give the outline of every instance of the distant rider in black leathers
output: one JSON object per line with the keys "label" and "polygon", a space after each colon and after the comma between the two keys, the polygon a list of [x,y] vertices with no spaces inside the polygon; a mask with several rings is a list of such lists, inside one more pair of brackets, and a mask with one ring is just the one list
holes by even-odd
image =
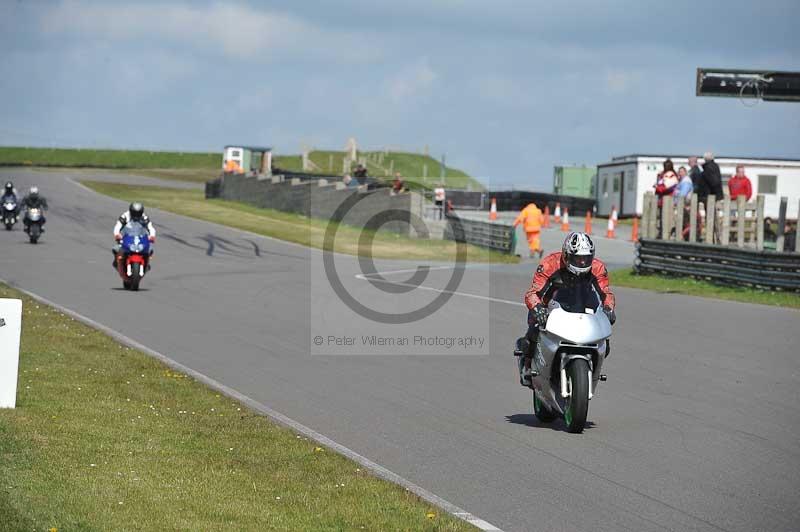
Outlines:
{"label": "distant rider in black leathers", "polygon": [[[23,208],[27,210],[34,208],[40,208],[43,212],[48,210],[48,205],[46,199],[40,195],[38,187],[34,186],[30,188],[28,195],[27,194],[20,203],[20,208]],[[30,223],[26,215],[23,219],[23,223],[25,224],[25,232],[28,232],[28,230]],[[46,221],[43,213],[40,225],[43,226]],[[44,232],[44,228],[42,226],[40,231]]]}

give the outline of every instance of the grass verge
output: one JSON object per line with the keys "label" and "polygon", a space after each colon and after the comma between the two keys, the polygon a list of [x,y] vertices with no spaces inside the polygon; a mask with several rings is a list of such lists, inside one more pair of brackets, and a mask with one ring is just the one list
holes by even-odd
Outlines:
{"label": "grass verge", "polygon": [[776,292],[744,287],[730,287],[690,278],[655,275],[637,275],[630,269],[620,269],[610,272],[612,285],[649,290],[664,293],[674,293],[741,302],[800,309],[800,294],[789,292]]}
{"label": "grass verge", "polygon": [[[328,222],[295,214],[269,209],[263,209],[237,202],[216,199],[206,200],[202,191],[148,186],[140,186],[91,181],[82,181],[85,185],[100,193],[126,201],[142,201],[147,206],[233,227],[315,248],[321,249]],[[379,230],[376,234],[371,250],[374,258],[393,259],[453,261],[456,253],[456,243],[451,241],[414,239]],[[363,230],[342,224],[336,234],[335,250],[340,253],[358,255],[358,241]],[[474,262],[514,263],[519,260],[515,257],[469,245],[467,249],[467,261]]]}
{"label": "grass verge", "polygon": [[220,173],[219,169],[156,169],[114,170],[121,174],[128,175],[133,174],[142,176],[175,181],[180,181],[196,183],[204,183],[215,178],[219,177]]}
{"label": "grass verge", "polygon": [[17,409],[0,411],[0,530],[12,530],[343,530],[473,530],[469,525],[437,510],[404,489],[366,474],[358,465],[301,437],[139,352],[120,345],[107,336],[0,284],[0,298],[23,298],[23,328]]}

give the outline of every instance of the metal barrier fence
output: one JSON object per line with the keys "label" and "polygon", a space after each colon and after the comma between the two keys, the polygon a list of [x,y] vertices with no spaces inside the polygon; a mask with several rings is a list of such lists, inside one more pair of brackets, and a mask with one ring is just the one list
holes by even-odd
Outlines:
{"label": "metal barrier fence", "polygon": [[471,220],[459,217],[455,214],[447,213],[447,225],[444,231],[444,238],[448,240],[464,241],[470,244],[509,254],[513,252],[514,246],[514,228],[510,225],[499,222]]}
{"label": "metal barrier fence", "polygon": [[800,254],[757,250],[708,244],[649,239],[641,239],[636,247],[636,258],[634,262],[634,270],[638,273],[662,273],[691,276],[726,284],[743,285],[767,288],[800,291]]}
{"label": "metal barrier fence", "polygon": [[222,178],[216,178],[216,179],[205,182],[205,199],[218,198],[221,196],[222,182]]}

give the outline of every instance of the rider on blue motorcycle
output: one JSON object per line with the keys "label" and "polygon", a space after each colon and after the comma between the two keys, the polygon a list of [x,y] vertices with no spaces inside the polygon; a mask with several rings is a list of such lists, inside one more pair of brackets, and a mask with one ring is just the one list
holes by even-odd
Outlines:
{"label": "rider on blue motorcycle", "polygon": [[3,192],[2,198],[0,198],[0,203],[4,203],[9,201],[15,204],[18,204],[17,192],[12,182],[10,181],[5,184]]}
{"label": "rider on blue motorcycle", "polygon": [[114,227],[114,238],[117,243],[112,249],[114,256],[113,267],[117,269],[117,257],[120,250],[120,242],[122,239],[122,228],[131,222],[139,223],[147,230],[150,243],[155,242],[156,232],[155,228],[148,216],[144,212],[144,207],[142,203],[138,202],[134,202],[130,204],[129,208],[120,215]]}
{"label": "rider on blue motorcycle", "polygon": [[518,358],[521,386],[531,386],[531,376],[538,376],[538,371],[531,367],[531,363],[540,328],[544,328],[548,315],[547,305],[554,291],[561,286],[569,286],[579,282],[591,282],[602,299],[603,309],[612,325],[615,321],[615,298],[610,288],[608,274],[605,264],[595,257],[595,245],[588,234],[580,232],[570,232],[565,239],[561,251],[549,254],[540,263],[533,277],[531,285],[525,294],[524,300],[528,310],[528,330],[525,336],[517,340],[515,354]]}

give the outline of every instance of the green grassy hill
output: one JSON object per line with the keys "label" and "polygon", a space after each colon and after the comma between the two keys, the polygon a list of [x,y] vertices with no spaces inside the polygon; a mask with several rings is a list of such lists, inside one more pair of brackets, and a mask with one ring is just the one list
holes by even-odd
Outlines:
{"label": "green grassy hill", "polygon": [[[417,185],[411,188],[433,188],[440,182],[441,168],[440,162],[429,156],[421,154],[404,152],[361,151],[358,158],[366,158],[366,166],[370,175],[377,178],[393,179],[394,173],[399,171],[407,183]],[[321,172],[332,172],[336,174],[342,174],[344,153],[335,151],[312,151],[309,155],[310,159]],[[447,167],[445,173],[445,185],[452,188],[465,188],[469,187],[474,190],[483,190],[484,186],[466,173],[458,169]]]}
{"label": "green grassy hill", "polygon": [[171,169],[222,168],[221,154],[190,152],[177,152],[130,150],[114,150],[50,148],[0,147],[0,165],[56,166],[63,167],[131,168],[156,168]]}
{"label": "green grassy hill", "polygon": [[[139,150],[112,150],[53,148],[0,147],[0,166],[40,166],[147,170],[150,176],[157,172],[159,177],[203,181],[211,178],[220,171],[222,164],[222,153],[149,151]],[[366,163],[370,176],[392,180],[394,172],[400,172],[411,188],[433,188],[438,183],[441,171],[439,162],[426,155],[402,152],[360,152],[358,156],[366,158]],[[340,151],[312,151],[309,156],[315,167],[314,173],[342,175],[344,154]],[[483,191],[483,185],[463,171],[447,167],[445,180],[446,186],[454,188],[470,188]],[[274,155],[274,165],[281,169],[302,172],[302,157],[298,155]]]}

